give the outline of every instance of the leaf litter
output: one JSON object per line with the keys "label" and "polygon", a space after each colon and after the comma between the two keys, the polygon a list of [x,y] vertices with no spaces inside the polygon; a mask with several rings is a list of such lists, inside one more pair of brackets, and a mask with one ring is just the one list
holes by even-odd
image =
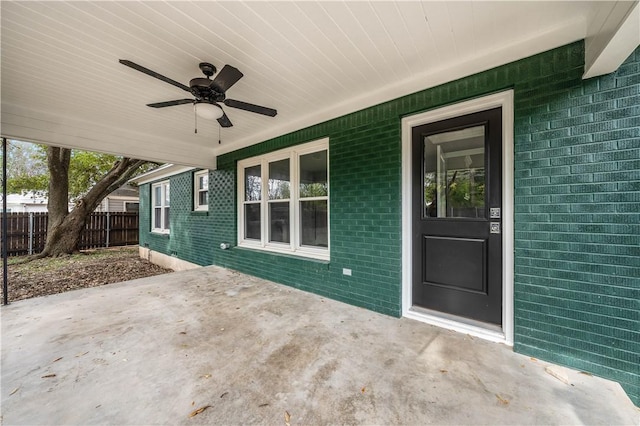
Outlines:
{"label": "leaf litter", "polygon": [[206,406],[201,407],[191,412],[188,417],[190,418],[195,416],[203,412],[207,409],[211,407],[210,405],[206,405]]}
{"label": "leaf litter", "polygon": [[25,263],[15,263],[24,257],[11,258],[7,272],[10,288],[8,296],[10,301],[14,301],[55,294],[77,289],[93,287],[167,273],[173,271],[151,263],[139,257],[137,246],[116,247],[118,248],[86,250],[74,255],[52,259],[50,258],[38,259]]}

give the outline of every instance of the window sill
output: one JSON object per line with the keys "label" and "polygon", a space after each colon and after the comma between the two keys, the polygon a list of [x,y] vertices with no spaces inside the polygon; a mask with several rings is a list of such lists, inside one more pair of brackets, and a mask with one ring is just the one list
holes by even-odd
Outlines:
{"label": "window sill", "polygon": [[330,265],[330,255],[329,253],[325,256],[312,253],[286,250],[269,247],[260,247],[248,244],[240,244],[234,248],[238,249],[268,254],[285,256],[294,259],[311,261],[326,265]]}
{"label": "window sill", "polygon": [[159,237],[169,238],[170,236],[170,232],[166,231],[152,230],[150,234],[155,235]]}

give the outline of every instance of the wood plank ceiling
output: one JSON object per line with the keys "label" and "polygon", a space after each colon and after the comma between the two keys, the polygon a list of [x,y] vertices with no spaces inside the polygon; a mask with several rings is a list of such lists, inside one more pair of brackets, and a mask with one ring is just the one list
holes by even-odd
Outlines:
{"label": "wood plank ceiling", "polygon": [[[543,2],[388,2],[366,1],[342,2],[142,2],[24,2],[2,1],[1,8],[2,135],[10,137],[188,165],[214,167],[214,156],[372,105],[584,38],[588,21],[603,4],[597,2],[563,1]],[[234,126],[220,131],[222,144],[218,145],[218,123],[199,119],[198,133],[194,135],[194,113],[190,104],[155,110],[144,104],[189,97],[186,92],[117,63],[119,59],[128,59],[187,85],[191,78],[202,77],[197,63],[209,61],[219,68],[228,63],[243,71],[244,77],[226,93],[228,97],[275,108],[279,114],[273,118],[224,107]]]}

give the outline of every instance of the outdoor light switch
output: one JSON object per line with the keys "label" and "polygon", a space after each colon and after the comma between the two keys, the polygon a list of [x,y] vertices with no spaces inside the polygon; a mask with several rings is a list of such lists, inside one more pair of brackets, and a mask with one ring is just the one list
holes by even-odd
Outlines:
{"label": "outdoor light switch", "polygon": [[352,276],[352,270],[347,268],[343,268],[343,275],[348,276]]}

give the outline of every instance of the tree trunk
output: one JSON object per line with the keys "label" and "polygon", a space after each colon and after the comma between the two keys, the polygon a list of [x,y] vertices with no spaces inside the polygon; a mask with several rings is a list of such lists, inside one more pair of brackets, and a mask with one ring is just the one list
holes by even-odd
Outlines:
{"label": "tree trunk", "polygon": [[49,256],[56,257],[77,252],[82,232],[89,216],[106,196],[125,183],[145,161],[125,158],[115,163],[109,172],[92,187],[87,194],[76,201],[76,205],[70,213],[68,209],[69,168],[71,155],[71,149],[53,147],[47,147],[47,161],[50,175],[48,208],[49,214],[46,243],[44,249],[37,257],[40,258]]}
{"label": "tree trunk", "polygon": [[[71,253],[77,249],[77,241],[69,241],[74,239],[74,235],[67,233],[62,225],[69,214],[68,207],[68,179],[71,154],[71,150],[69,149],[54,147],[47,147],[47,163],[50,175],[48,199],[48,216],[47,238],[43,252],[40,253],[39,257],[52,256],[58,256],[62,254]],[[64,245],[58,242],[65,241]]]}

